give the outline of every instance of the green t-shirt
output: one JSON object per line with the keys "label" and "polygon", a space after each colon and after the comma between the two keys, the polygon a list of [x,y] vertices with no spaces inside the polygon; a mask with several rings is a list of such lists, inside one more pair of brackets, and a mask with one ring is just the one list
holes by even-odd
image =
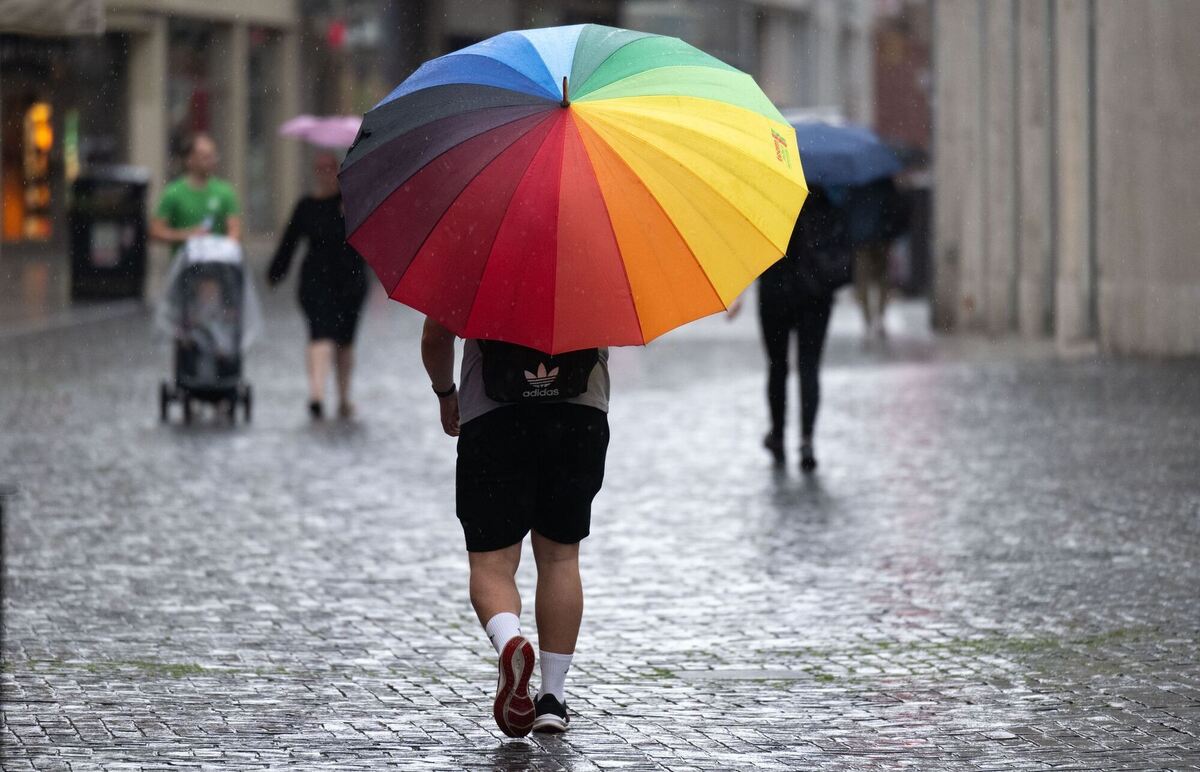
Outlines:
{"label": "green t-shirt", "polygon": [[210,233],[223,235],[227,233],[227,218],[239,213],[238,200],[232,187],[228,182],[211,176],[202,188],[193,188],[185,175],[169,183],[164,189],[155,214],[164,220],[168,226],[174,229],[185,229],[205,224]]}

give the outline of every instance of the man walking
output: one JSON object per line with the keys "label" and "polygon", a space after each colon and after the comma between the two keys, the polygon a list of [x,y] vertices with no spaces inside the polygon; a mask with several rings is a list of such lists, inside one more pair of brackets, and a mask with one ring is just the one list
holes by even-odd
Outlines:
{"label": "man walking", "polygon": [[168,184],[163,192],[150,227],[150,236],[169,243],[176,248],[190,237],[209,233],[228,236],[236,240],[241,240],[241,224],[237,196],[229,183],[214,176],[219,158],[214,140],[208,134],[198,133],[189,137],[182,148],[186,174]]}
{"label": "man walking", "polygon": [[[591,503],[602,484],[609,433],[607,419],[609,388],[606,349],[594,349],[552,357],[506,344],[468,339],[464,345],[459,387],[454,383],[455,335],[433,319],[426,318],[422,339],[422,359],[438,401],[445,434],[459,437],[456,482],[457,514],[464,531],[470,569],[470,598],[475,611],[499,657],[499,676],[492,714],[502,732],[516,738],[532,732],[563,732],[569,723],[564,681],[573,657],[583,610],[583,594],[578,561],[580,543],[589,533]],[[533,647],[520,628],[522,601],[515,580],[525,536],[530,533],[538,573],[535,604],[541,680],[536,703],[527,690],[535,662]]]}

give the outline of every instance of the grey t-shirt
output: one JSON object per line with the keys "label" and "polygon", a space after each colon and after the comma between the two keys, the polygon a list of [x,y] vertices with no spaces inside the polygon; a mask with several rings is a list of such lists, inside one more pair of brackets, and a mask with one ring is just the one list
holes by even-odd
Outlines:
{"label": "grey t-shirt", "polygon": [[[506,404],[489,399],[485,391],[482,369],[482,352],[476,340],[467,338],[464,342],[458,393],[460,425]],[[610,382],[607,364],[608,358],[608,348],[599,348],[599,362],[591,372],[587,390],[578,397],[562,400],[567,403],[585,405],[607,412],[610,392]]]}

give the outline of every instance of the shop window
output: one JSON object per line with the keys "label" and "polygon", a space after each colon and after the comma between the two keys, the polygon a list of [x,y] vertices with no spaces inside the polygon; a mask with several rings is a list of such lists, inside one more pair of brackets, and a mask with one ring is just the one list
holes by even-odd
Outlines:
{"label": "shop window", "polygon": [[48,240],[52,234],[50,156],[54,143],[54,133],[51,123],[52,108],[47,102],[35,102],[26,111],[24,116],[23,157],[23,213],[21,229],[21,237],[32,240]]}

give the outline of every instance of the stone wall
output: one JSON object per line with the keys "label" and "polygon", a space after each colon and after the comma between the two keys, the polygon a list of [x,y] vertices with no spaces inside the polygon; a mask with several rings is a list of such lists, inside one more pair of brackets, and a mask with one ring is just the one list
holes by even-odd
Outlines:
{"label": "stone wall", "polygon": [[1200,216],[1200,133],[1200,88],[1192,74],[1200,70],[1200,49],[1192,44],[1200,32],[1200,4],[1181,0],[1129,3],[1088,0],[935,0],[935,237],[934,320],[940,327],[1055,338],[1063,348],[1095,345],[1117,353],[1200,354]]}

